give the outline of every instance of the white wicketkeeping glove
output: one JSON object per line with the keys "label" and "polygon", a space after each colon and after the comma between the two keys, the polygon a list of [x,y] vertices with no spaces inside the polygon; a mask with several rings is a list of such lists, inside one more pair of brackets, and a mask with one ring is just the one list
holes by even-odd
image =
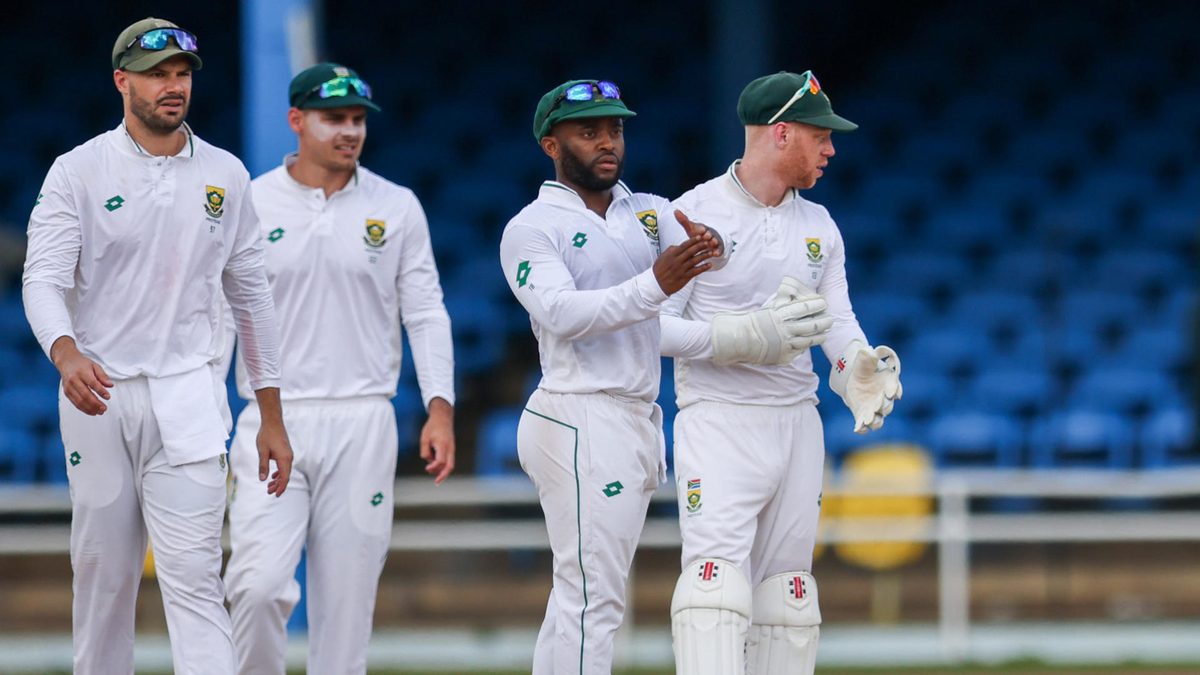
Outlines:
{"label": "white wicketkeeping glove", "polygon": [[887,346],[870,347],[857,340],[849,345],[843,355],[834,362],[830,378],[830,388],[840,395],[854,416],[856,433],[864,434],[869,430],[878,430],[883,424],[884,418],[892,411],[895,401],[902,397],[902,387],[899,377],[901,369],[900,361],[895,351]]}
{"label": "white wicketkeeping glove", "polygon": [[770,365],[788,364],[799,354],[813,346],[822,344],[834,320],[825,314],[826,302],[822,297],[793,278],[785,276],[776,294],[759,310],[737,313],[719,313],[711,320],[714,361],[718,366],[740,363]]}

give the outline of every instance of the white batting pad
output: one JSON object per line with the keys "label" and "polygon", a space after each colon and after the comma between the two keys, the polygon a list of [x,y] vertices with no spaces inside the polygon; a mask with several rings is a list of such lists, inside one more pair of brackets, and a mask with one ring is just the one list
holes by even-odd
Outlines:
{"label": "white batting pad", "polygon": [[748,631],[746,655],[746,675],[810,675],[814,672],[821,619],[815,580],[809,572],[799,571],[772,576],[755,588],[753,595],[753,625]]}
{"label": "white batting pad", "polygon": [[709,558],[698,560],[685,568],[676,585],[671,607],[673,642],[677,675],[742,675],[745,671],[745,645],[750,613],[751,592],[748,580],[736,566],[724,560]]}

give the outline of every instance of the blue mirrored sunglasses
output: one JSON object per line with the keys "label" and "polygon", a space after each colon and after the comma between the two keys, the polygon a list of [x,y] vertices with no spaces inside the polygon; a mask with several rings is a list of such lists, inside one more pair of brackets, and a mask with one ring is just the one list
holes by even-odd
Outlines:
{"label": "blue mirrored sunglasses", "polygon": [[148,31],[134,38],[126,47],[127,50],[136,43],[143,49],[151,51],[160,51],[167,47],[170,39],[174,39],[177,46],[183,51],[194,52],[198,51],[197,38],[191,33],[182,29],[172,28],[160,28]]}
{"label": "blue mirrored sunglasses", "polygon": [[321,99],[327,99],[348,96],[352,87],[360,96],[370,100],[372,97],[372,91],[370,86],[358,77],[339,76],[315,86],[306,96],[305,100],[315,95]]}
{"label": "blue mirrored sunglasses", "polygon": [[590,81],[573,85],[560,94],[548,112],[554,110],[560,106],[564,100],[579,102],[601,99],[614,99],[619,100],[621,96],[619,88],[610,81]]}

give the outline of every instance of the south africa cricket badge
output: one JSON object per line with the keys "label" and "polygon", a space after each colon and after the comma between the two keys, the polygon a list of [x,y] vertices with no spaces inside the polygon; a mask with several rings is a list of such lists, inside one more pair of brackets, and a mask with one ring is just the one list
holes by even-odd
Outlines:
{"label": "south africa cricket badge", "polygon": [[215,219],[221,217],[224,211],[225,189],[220,187],[205,185],[205,210],[208,216]]}
{"label": "south africa cricket badge", "polygon": [[688,479],[686,489],[686,510],[692,514],[698,513],[702,505],[701,498],[701,479]]}
{"label": "south africa cricket badge", "polygon": [[646,235],[653,244],[657,246],[659,242],[659,234],[657,216],[656,210],[638,211],[635,215],[641,224]]}
{"label": "south africa cricket badge", "polygon": [[367,219],[365,228],[366,234],[363,239],[368,246],[374,248],[380,248],[387,242],[384,238],[386,227],[385,221],[381,220],[377,220]]}
{"label": "south africa cricket badge", "polygon": [[805,240],[808,258],[810,262],[817,263],[822,261],[824,256],[822,252],[820,240],[819,238],[806,238]]}

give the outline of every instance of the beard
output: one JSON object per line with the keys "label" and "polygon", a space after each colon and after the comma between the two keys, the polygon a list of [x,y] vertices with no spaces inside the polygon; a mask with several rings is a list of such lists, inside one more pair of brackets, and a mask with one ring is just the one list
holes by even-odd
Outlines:
{"label": "beard", "polygon": [[562,157],[561,164],[564,176],[572,183],[590,192],[601,192],[611,189],[619,181],[623,171],[623,158],[617,157],[617,171],[611,179],[598,177],[591,165],[587,165],[579,156],[575,154],[564,144],[561,148]]}
{"label": "beard", "polygon": [[[139,96],[131,82],[130,93],[131,111],[148,130],[164,134],[174,132],[182,125],[190,106],[190,101],[183,97],[164,97],[156,102],[152,102]],[[181,113],[176,120],[155,114],[155,107],[164,101],[173,99],[184,101]]]}

